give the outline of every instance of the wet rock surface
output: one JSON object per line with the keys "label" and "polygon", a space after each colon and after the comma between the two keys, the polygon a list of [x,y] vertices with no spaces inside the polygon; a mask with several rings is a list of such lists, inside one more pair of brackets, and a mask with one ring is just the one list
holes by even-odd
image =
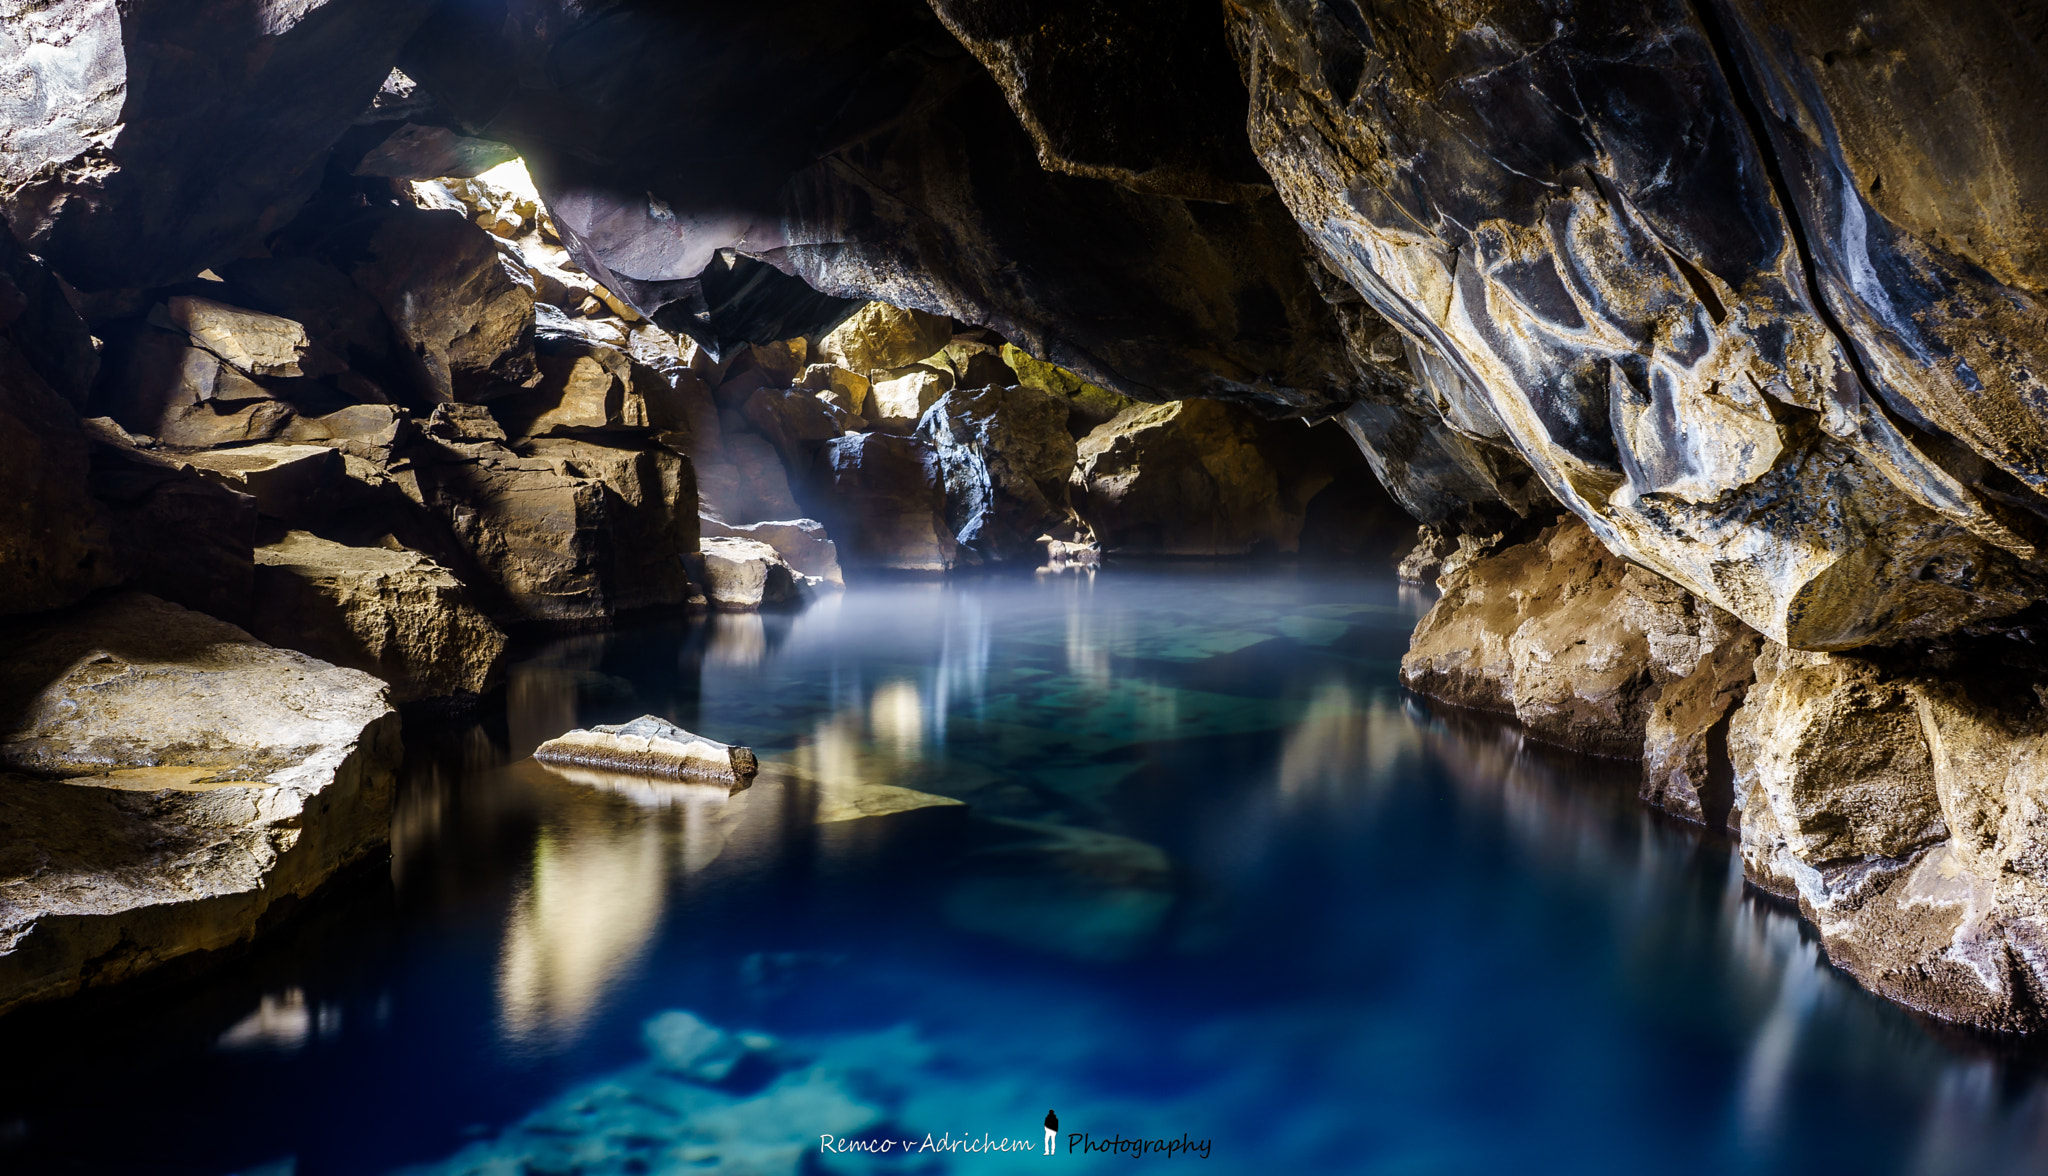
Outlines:
{"label": "wet rock surface", "polygon": [[96,597],[71,612],[7,627],[0,693],[8,733],[0,741],[0,845],[0,1009],[123,980],[190,953],[220,950],[251,937],[269,909],[310,894],[338,870],[386,844],[398,755],[398,719],[375,678],[262,644],[230,625],[138,593]]}

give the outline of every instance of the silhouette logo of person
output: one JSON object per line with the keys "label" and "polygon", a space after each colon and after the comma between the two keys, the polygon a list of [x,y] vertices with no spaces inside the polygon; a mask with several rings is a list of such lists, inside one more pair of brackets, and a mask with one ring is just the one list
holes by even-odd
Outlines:
{"label": "silhouette logo of person", "polygon": [[1044,1121],[1045,1133],[1045,1155],[1050,1156],[1054,1154],[1053,1150],[1058,1129],[1058,1120],[1054,1111],[1049,1109]]}

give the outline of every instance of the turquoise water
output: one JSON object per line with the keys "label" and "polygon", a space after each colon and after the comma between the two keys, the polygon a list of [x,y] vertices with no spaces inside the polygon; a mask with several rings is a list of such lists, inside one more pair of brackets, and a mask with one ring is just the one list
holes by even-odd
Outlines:
{"label": "turquoise water", "polygon": [[[1377,570],[1336,575],[1179,567],[1033,579],[863,586],[793,614],[662,621],[525,648],[499,711],[414,734],[390,861],[201,982],[0,1024],[0,1171],[42,1173],[969,1173],[1014,1171],[2015,1173],[2048,1171],[2048,1097],[2038,1053],[1933,1028],[1867,996],[1829,969],[1795,918],[1745,893],[1728,847],[1637,806],[1632,768],[1537,751],[1499,724],[1431,710],[1398,689],[1395,665],[1424,601]],[[741,794],[553,774],[524,756],[564,728],[652,712],[762,753],[762,777]],[[1129,1139],[1183,1144],[1170,1151],[1082,1150]],[[1039,1155],[1048,1107],[1062,1123],[1056,1156]]]}

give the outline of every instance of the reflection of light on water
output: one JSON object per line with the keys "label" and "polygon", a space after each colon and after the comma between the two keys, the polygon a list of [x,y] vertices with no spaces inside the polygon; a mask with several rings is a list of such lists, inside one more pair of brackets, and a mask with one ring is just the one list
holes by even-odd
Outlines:
{"label": "reflection of light on water", "polygon": [[710,615],[705,658],[709,665],[730,668],[752,668],[760,665],[768,653],[765,623],[758,613],[717,612]]}
{"label": "reflection of light on water", "polygon": [[1278,790],[1283,799],[1338,798],[1360,787],[1391,781],[1399,765],[1420,755],[1422,734],[1400,707],[1377,700],[1362,705],[1345,681],[1335,677],[1317,686],[1303,717],[1287,735],[1280,759]]}
{"label": "reflection of light on water", "polygon": [[1105,691],[1112,683],[1110,652],[1111,639],[1097,634],[1098,623],[1103,619],[1086,610],[1077,608],[1067,614],[1065,648],[1068,672],[1086,688]]}
{"label": "reflection of light on water", "polygon": [[340,1032],[342,1016],[337,1006],[322,1004],[316,1008],[308,1004],[304,991],[296,986],[282,992],[262,995],[258,1008],[224,1032],[216,1042],[216,1048],[226,1051],[269,1049],[289,1051],[301,1048],[317,1034],[324,1039]]}
{"label": "reflection of light on water", "polygon": [[531,877],[516,896],[497,970],[502,1033],[517,1042],[567,1041],[577,1034],[609,990],[647,949],[663,910],[666,875],[662,829],[656,820],[638,820],[617,828],[544,829],[537,839]]}
{"label": "reflection of light on water", "polygon": [[869,705],[869,723],[878,743],[887,744],[900,758],[913,759],[918,758],[924,737],[924,708],[916,682],[898,678],[884,683],[875,690]]}

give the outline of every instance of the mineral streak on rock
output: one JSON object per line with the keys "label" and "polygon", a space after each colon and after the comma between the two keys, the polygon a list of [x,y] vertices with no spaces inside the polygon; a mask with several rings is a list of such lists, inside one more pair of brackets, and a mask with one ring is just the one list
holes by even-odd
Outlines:
{"label": "mineral streak on rock", "polygon": [[588,729],[577,729],[544,743],[533,752],[537,761],[659,777],[695,778],[722,781],[735,790],[746,786],[758,770],[757,758],[749,748],[720,744],[680,728],[651,714],[621,725],[601,725]]}

